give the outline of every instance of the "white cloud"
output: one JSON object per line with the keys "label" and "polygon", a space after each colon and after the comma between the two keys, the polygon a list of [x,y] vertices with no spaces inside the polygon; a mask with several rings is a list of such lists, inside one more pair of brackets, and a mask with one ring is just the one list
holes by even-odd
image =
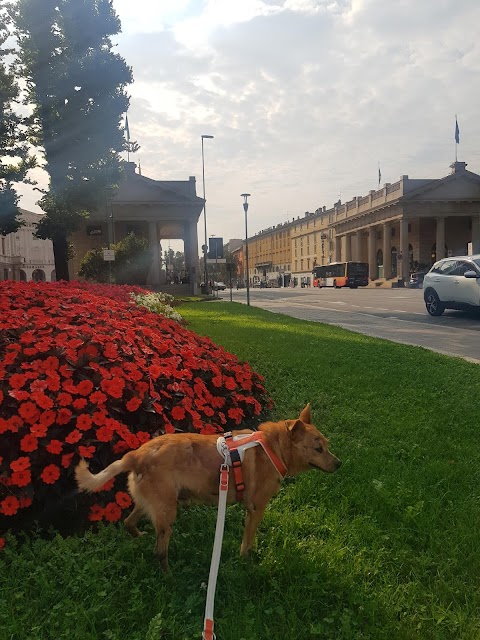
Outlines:
{"label": "white cloud", "polygon": [[[205,147],[209,232],[229,238],[243,236],[243,213],[240,195],[245,189],[251,193],[249,229],[253,232],[336,201],[341,190],[342,199],[364,194],[377,185],[377,162],[381,162],[383,180],[394,182],[404,173],[416,178],[445,176],[454,157],[454,114],[458,113],[461,136],[459,158],[469,162],[469,168],[480,173],[480,123],[478,119],[480,48],[478,33],[480,6],[477,0],[398,0],[394,3],[381,0],[183,0],[155,2],[148,0],[113,0],[123,22],[124,34],[119,39],[119,51],[133,67],[135,79],[129,116],[132,135],[142,145],[140,156],[144,173],[159,179],[186,179],[190,175],[197,175],[197,193],[201,193],[201,133],[216,135]],[[202,244],[202,224],[198,225]]]}

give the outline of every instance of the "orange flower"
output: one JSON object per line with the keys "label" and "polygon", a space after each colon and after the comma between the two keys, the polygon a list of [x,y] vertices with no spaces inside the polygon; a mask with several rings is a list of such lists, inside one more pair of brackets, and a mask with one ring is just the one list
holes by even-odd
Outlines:
{"label": "orange flower", "polygon": [[117,492],[115,495],[115,499],[117,504],[123,509],[128,507],[132,505],[132,501],[128,493],[124,492]]}
{"label": "orange flower", "polygon": [[59,479],[60,475],[60,470],[58,466],[54,464],[51,464],[45,467],[40,476],[44,483],[49,484],[53,484]]}
{"label": "orange flower", "polygon": [[96,521],[101,521],[104,515],[104,509],[99,505],[95,504],[90,507],[90,512],[88,516],[89,521],[95,522]]}
{"label": "orange flower", "polygon": [[104,516],[107,521],[111,522],[115,522],[119,520],[121,516],[121,510],[119,506],[115,502],[111,502],[106,505],[104,512]]}

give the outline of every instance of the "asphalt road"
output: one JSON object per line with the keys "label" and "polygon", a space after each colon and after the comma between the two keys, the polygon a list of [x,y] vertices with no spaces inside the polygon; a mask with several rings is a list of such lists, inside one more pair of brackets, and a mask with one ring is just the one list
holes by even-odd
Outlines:
{"label": "asphalt road", "polygon": [[[440,318],[432,318],[427,314],[423,300],[423,291],[416,289],[380,289],[360,288],[355,290],[326,288],[319,289],[315,288],[284,288],[280,289],[250,289],[251,305],[275,312],[306,320],[321,322],[334,325],[375,337],[382,338],[401,343],[420,346],[449,355],[461,357],[480,364],[480,314],[472,314],[456,311],[447,311]],[[233,301],[246,303],[246,289],[233,290]],[[230,300],[230,291],[219,292],[223,300]]]}

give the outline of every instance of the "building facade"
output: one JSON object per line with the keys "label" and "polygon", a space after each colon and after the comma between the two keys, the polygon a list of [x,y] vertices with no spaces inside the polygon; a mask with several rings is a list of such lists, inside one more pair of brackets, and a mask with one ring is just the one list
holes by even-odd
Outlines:
{"label": "building facade", "polygon": [[[411,271],[427,269],[441,257],[480,253],[480,176],[468,170],[465,162],[455,161],[451,166],[451,174],[439,179],[412,179],[403,174],[396,183],[387,183],[380,189],[370,191],[368,195],[354,198],[344,203],[338,201],[332,208],[321,207],[313,213],[308,212],[292,221],[261,231],[248,240],[250,285],[262,279],[266,285],[275,279],[282,287],[291,283],[308,286],[312,283],[312,271],[314,266],[336,261],[360,261],[369,263],[369,276],[374,285],[391,286],[400,282],[407,283]],[[243,265],[245,260],[243,255],[238,259]],[[243,243],[242,254],[246,251]]]}
{"label": "building facade", "polygon": [[0,237],[0,280],[35,281],[55,281],[55,273],[52,241],[35,238],[36,225],[43,215],[20,209],[20,218],[25,224],[19,228],[16,232]]}

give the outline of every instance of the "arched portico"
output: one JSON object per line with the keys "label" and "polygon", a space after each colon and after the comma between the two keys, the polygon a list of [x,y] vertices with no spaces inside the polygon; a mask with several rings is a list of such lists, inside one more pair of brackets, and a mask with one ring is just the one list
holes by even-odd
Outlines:
{"label": "arched portico", "polygon": [[189,290],[196,293],[199,280],[198,267],[198,243],[197,228],[198,220],[203,208],[203,199],[196,195],[196,181],[192,175],[188,181],[159,181],[148,178],[135,172],[136,164],[128,161],[125,165],[125,178],[112,198],[108,200],[103,211],[94,212],[87,221],[82,229],[74,234],[72,239],[76,250],[76,258],[70,262],[70,277],[77,278],[81,260],[87,251],[94,248],[106,248],[111,243],[117,242],[132,232],[148,239],[152,255],[152,259],[145,284],[155,289],[161,288],[166,282],[162,270],[162,242],[171,239],[181,239],[184,243],[186,268],[189,278]]}

